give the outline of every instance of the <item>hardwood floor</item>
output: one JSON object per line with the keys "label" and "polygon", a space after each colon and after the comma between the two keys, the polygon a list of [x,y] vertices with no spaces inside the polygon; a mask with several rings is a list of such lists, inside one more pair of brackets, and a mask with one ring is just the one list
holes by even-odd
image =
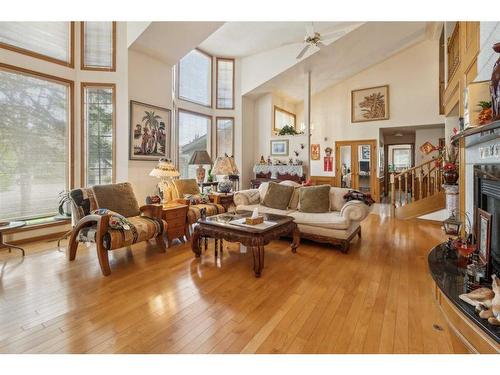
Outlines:
{"label": "hardwood floor", "polygon": [[[17,253],[0,252],[0,352],[7,353],[443,353],[466,352],[465,348],[454,339],[433,299],[431,278],[427,269],[427,254],[430,248],[445,239],[438,225],[419,221],[399,221],[373,213],[362,224],[363,238],[354,242],[348,254],[304,240],[295,255],[291,253],[288,241],[276,241],[266,248],[266,262],[262,277],[258,280],[253,276],[251,254],[240,254],[235,243],[226,248],[222,261],[214,263],[213,246],[199,260],[195,259],[188,244],[179,244],[162,253],[157,252],[156,246],[143,244],[110,253],[112,276],[102,277],[94,249],[80,245],[75,262],[69,262],[63,252],[58,252],[54,242],[27,245],[28,254],[23,260]],[[435,323],[444,330],[432,328]]]}

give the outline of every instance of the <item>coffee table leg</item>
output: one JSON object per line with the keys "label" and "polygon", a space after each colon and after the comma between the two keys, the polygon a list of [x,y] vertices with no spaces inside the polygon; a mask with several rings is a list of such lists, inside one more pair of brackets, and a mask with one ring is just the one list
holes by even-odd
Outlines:
{"label": "coffee table leg", "polygon": [[200,237],[199,232],[195,229],[191,239],[191,247],[193,252],[195,253],[196,257],[200,257],[201,255]]}
{"label": "coffee table leg", "polygon": [[296,253],[298,246],[299,248],[300,242],[300,232],[297,226],[296,225],[293,231],[293,238],[291,246],[291,249],[293,253]]}
{"label": "coffee table leg", "polygon": [[264,266],[264,246],[255,246],[257,247],[252,247],[252,251],[254,264],[254,272],[256,277],[258,278],[261,276],[262,270]]}
{"label": "coffee table leg", "polygon": [[25,253],[24,249],[18,246],[17,246],[3,242],[3,235],[0,231],[0,247],[3,246],[7,247],[9,251],[10,252],[11,252],[11,248],[13,248],[21,251],[24,258],[25,254]]}

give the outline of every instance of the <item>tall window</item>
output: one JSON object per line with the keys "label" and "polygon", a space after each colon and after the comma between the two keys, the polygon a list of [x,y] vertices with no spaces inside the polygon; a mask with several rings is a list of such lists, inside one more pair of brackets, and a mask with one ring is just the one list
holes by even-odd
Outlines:
{"label": "tall window", "polygon": [[178,97],[181,99],[205,106],[212,107],[212,57],[198,50],[193,50],[181,59],[178,65]]}
{"label": "tall window", "polygon": [[81,62],[81,68],[87,70],[95,70],[116,71],[116,22],[82,22],[81,39],[81,51],[82,55]]}
{"label": "tall window", "polygon": [[273,132],[274,134],[278,134],[281,129],[285,126],[290,126],[296,128],[296,115],[283,109],[276,106],[274,106],[274,119]]}
{"label": "tall window", "polygon": [[0,219],[16,219],[48,216],[57,213],[59,193],[69,188],[70,147],[69,142],[70,126],[70,100],[72,93],[72,83],[52,77],[25,73],[0,65],[0,159]]}
{"label": "tall window", "polygon": [[179,171],[183,178],[195,178],[197,165],[189,165],[190,159],[195,150],[206,150],[210,153],[208,138],[212,121],[210,116],[200,114],[179,109],[178,112],[178,133]]}
{"label": "tall window", "polygon": [[234,109],[234,59],[217,58],[216,71],[217,71],[216,92],[216,105],[217,109]]}
{"label": "tall window", "polygon": [[60,64],[73,67],[73,30],[74,26],[72,22],[0,22],[0,47],[9,49]]}
{"label": "tall window", "polygon": [[216,157],[223,156],[226,154],[229,156],[233,156],[234,152],[233,148],[234,126],[234,118],[230,117],[216,117]]}
{"label": "tall window", "polygon": [[90,186],[98,184],[107,184],[113,182],[114,154],[113,146],[114,130],[114,96],[115,86],[112,84],[102,84],[82,83],[82,116],[84,147],[83,157],[85,168],[84,179],[86,186]]}

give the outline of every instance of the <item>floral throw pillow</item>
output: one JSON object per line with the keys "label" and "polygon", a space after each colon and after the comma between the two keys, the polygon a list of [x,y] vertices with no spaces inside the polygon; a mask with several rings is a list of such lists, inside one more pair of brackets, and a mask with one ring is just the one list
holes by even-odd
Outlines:
{"label": "floral throw pillow", "polygon": [[109,227],[113,229],[124,230],[130,230],[132,225],[130,221],[122,215],[108,209],[101,208],[96,210],[92,211],[92,214],[99,215],[111,215],[109,222]]}

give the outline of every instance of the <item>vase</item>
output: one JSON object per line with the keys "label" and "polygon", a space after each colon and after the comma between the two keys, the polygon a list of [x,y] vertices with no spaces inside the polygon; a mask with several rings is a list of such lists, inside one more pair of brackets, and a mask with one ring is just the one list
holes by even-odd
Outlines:
{"label": "vase", "polygon": [[222,193],[227,193],[231,192],[233,185],[233,184],[226,176],[223,180],[218,183],[218,191]]}
{"label": "vase", "polygon": [[[493,68],[491,80],[490,85],[490,92],[492,100],[492,121],[500,120],[500,56],[496,62]],[[493,48],[495,52],[500,53],[500,42],[494,45]]]}
{"label": "vase", "polygon": [[455,185],[458,180],[459,176],[458,171],[457,173],[456,169],[448,169],[443,172],[443,177],[447,185]]}

